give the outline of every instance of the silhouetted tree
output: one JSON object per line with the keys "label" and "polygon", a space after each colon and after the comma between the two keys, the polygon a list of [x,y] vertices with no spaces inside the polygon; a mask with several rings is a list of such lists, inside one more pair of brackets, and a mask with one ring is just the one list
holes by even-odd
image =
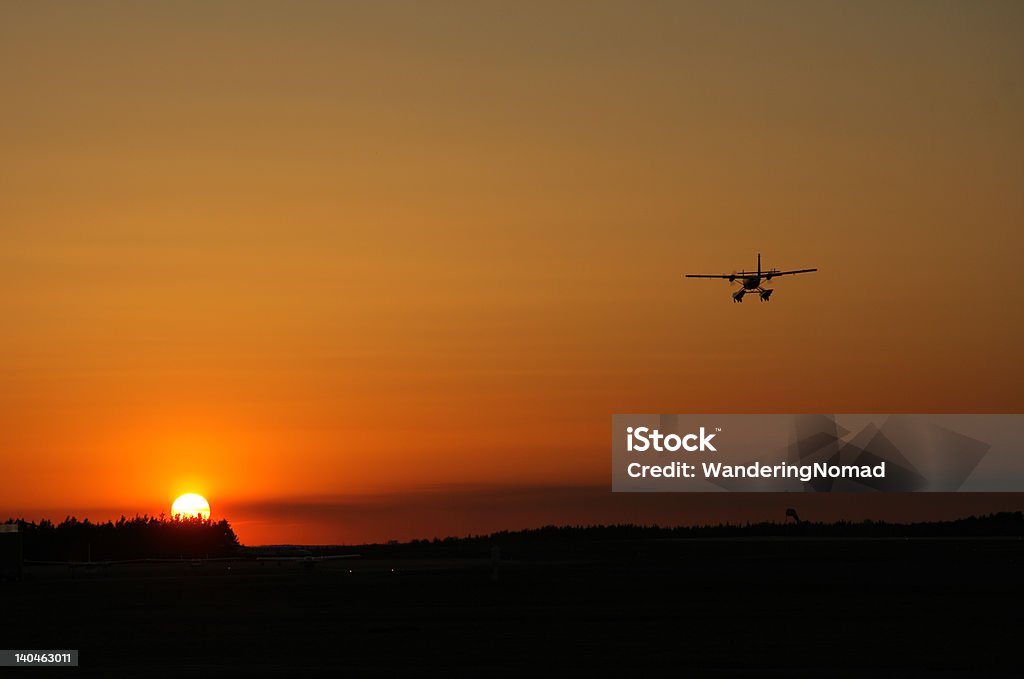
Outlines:
{"label": "silhouetted tree", "polygon": [[197,517],[176,517],[172,519],[137,515],[130,519],[122,516],[115,522],[95,523],[70,516],[57,525],[45,519],[37,523],[11,519],[7,523],[18,523],[23,533],[24,556],[29,560],[95,561],[146,558],[183,558],[228,556],[237,552],[240,546],[236,535],[227,520],[214,521]]}

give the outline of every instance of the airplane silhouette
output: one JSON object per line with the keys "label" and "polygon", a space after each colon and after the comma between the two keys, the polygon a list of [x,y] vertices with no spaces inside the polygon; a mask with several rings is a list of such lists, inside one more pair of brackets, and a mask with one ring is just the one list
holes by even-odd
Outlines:
{"label": "airplane silhouette", "polygon": [[320,562],[346,559],[361,558],[360,554],[347,554],[343,555],[336,555],[316,556],[310,555],[288,556],[273,556],[257,557],[255,561],[262,562],[278,562],[278,566],[283,562],[295,562],[307,569],[312,569],[315,564]]}
{"label": "airplane silhouette", "polygon": [[732,283],[739,281],[741,285],[740,289],[732,294],[733,302],[742,302],[745,294],[755,292],[759,292],[761,302],[769,301],[774,289],[765,288],[761,281],[770,281],[774,278],[787,275],[815,272],[816,268],[781,271],[777,269],[762,271],[761,266],[761,254],[757,254],[757,271],[742,271],[729,274],[685,274],[689,278],[714,278],[725,279]]}

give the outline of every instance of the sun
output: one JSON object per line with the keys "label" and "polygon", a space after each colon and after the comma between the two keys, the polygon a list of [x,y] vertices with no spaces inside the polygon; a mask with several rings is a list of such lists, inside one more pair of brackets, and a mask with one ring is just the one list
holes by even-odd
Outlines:
{"label": "sun", "polygon": [[175,500],[172,505],[171,512],[172,517],[183,518],[190,518],[199,517],[205,520],[209,519],[210,515],[210,506],[206,499],[199,495],[194,493],[188,493],[182,495]]}

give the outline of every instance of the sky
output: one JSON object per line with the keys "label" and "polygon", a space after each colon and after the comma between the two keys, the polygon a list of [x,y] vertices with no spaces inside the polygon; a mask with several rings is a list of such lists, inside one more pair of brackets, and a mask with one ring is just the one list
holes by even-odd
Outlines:
{"label": "sky", "polygon": [[[782,518],[772,498],[624,497],[610,494],[611,414],[654,412],[1024,412],[1020,262],[1024,246],[1024,6],[1016,2],[649,2],[348,2],[2,3],[0,16],[0,516],[104,518],[165,511],[181,492],[201,492],[246,542],[356,542],[600,521],[679,522]],[[957,515],[968,509],[1022,508],[1014,496],[878,499],[871,503],[805,498],[822,517]],[[726,282],[683,279],[683,273],[724,273],[755,266],[759,251],[766,267],[820,269],[814,274],[779,280],[771,304],[732,304]]]}

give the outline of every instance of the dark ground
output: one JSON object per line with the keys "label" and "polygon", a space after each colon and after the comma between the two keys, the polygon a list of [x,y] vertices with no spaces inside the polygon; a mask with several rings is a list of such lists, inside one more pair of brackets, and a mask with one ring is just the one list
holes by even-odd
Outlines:
{"label": "dark ground", "polygon": [[366,559],[322,562],[309,569],[295,562],[224,562],[116,565],[91,573],[60,566],[30,566],[21,582],[0,582],[0,649],[80,649],[80,670],[26,668],[6,673],[36,677],[85,673],[105,677],[166,676],[307,676],[327,670],[344,674],[571,675],[650,675],[655,670],[692,669],[722,675],[766,673],[781,676],[894,676],[929,674],[941,676],[1020,675],[1024,590],[1024,541],[1017,539],[782,539],[638,540],[603,545],[600,557],[555,561],[538,558],[501,562],[498,581],[492,581],[490,559]]}

